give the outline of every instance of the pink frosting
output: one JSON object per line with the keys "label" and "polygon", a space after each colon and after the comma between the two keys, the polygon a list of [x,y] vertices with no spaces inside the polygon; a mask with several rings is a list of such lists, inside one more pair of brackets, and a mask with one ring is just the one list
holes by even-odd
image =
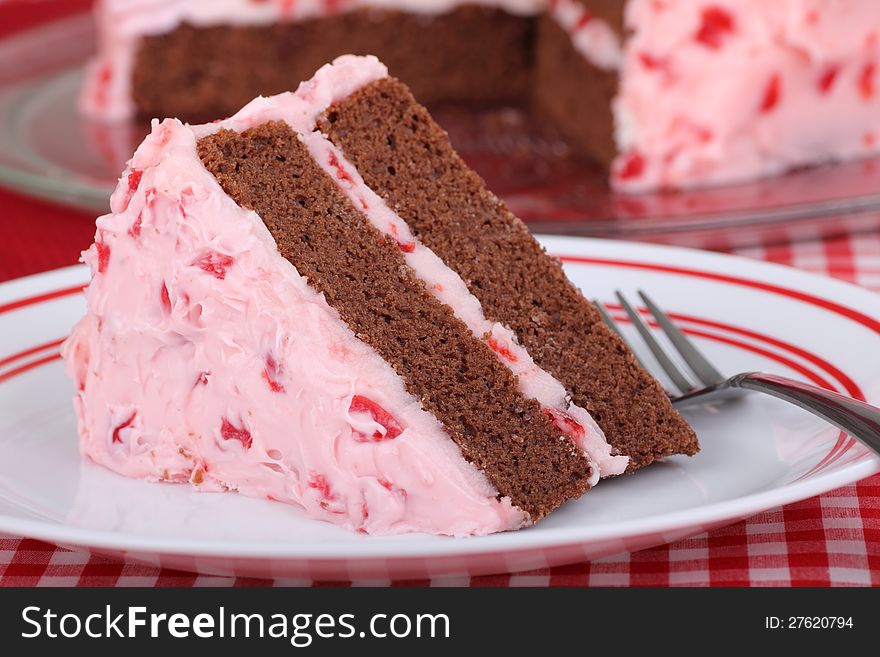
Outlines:
{"label": "pink frosting", "polygon": [[[87,292],[88,312],[63,348],[68,369],[79,389],[75,401],[83,455],[124,475],[152,480],[187,481],[201,491],[229,491],[301,505],[310,516],[376,535],[416,531],[463,536],[519,528],[530,521],[463,458],[440,424],[405,390],[401,380],[381,357],[353,335],[338,315],[279,252],[259,216],[234,204],[203,166],[196,151],[197,139],[218,126],[193,128],[168,120],[154,123],[152,132],[138,149],[111,200],[112,213],[98,219],[95,244],[83,255],[94,275]],[[243,130],[281,111],[293,124],[314,119],[319,107],[386,73],[374,58],[347,58],[323,69],[302,94],[255,101],[223,126]]]}
{"label": "pink frosting", "polygon": [[773,0],[662,0],[629,0],[625,22],[632,35],[625,45],[619,96],[614,105],[620,154],[613,168],[613,186],[633,193],[658,188],[679,188],[742,181],[779,173],[798,166],[859,157],[880,152],[880,4],[872,0]]}
{"label": "pink frosting", "polygon": [[[86,78],[79,100],[80,109],[86,116],[106,121],[117,121],[134,116],[135,107],[131,97],[131,77],[137,46],[142,36],[168,33],[184,22],[198,26],[211,26],[223,24],[252,25],[271,24],[280,21],[297,21],[364,8],[395,9],[411,13],[436,14],[448,12],[462,5],[479,5],[499,8],[518,15],[533,15],[544,9],[547,0],[236,0],[99,0],[95,9],[99,38],[98,54],[87,67]],[[291,86],[300,82],[291,80]]]}

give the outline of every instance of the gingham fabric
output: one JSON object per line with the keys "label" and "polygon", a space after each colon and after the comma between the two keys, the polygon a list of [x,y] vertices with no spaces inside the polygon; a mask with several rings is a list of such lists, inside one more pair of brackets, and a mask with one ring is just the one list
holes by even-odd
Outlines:
{"label": "gingham fabric", "polygon": [[[840,586],[880,585],[880,474],[854,485],[792,505],[772,510],[722,529],[638,553],[616,555],[570,566],[506,575],[394,582],[388,581],[348,582],[342,585],[531,586],[674,586],[749,585]],[[260,580],[203,576],[115,561],[57,547],[31,539],[0,535],[0,586],[220,586],[325,585],[329,583],[298,580]],[[90,215],[41,203],[0,190],[0,281],[72,264],[91,240],[95,226]],[[733,252],[830,275],[880,291],[880,233],[761,248],[738,249]],[[44,1],[0,0],[0,35],[85,7],[90,0]]]}

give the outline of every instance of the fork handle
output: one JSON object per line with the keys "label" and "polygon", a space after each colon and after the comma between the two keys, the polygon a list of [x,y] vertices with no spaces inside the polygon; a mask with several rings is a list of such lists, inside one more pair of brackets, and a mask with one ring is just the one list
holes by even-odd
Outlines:
{"label": "fork handle", "polygon": [[880,409],[865,403],[831,391],[784,377],[760,372],[749,372],[732,377],[728,383],[731,388],[737,388],[764,393],[791,403],[827,421],[858,440],[880,455]]}

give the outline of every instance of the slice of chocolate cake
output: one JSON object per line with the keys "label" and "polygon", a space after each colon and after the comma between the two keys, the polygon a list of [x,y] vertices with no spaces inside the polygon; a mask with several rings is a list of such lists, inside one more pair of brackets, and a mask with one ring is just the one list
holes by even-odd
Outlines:
{"label": "slice of chocolate cake", "polygon": [[325,67],[295,92],[253,101],[230,119],[197,127],[166,119],[138,148],[111,201],[112,213],[99,219],[95,244],[85,255],[93,270],[88,312],[64,348],[67,365],[78,387],[76,402],[83,454],[128,476],[163,481],[187,481],[201,490],[230,490],[300,505],[312,516],[373,534],[419,531],[456,535],[482,534],[530,525],[606,477],[641,467],[668,454],[697,452],[697,439],[650,378],[527,231],[461,162],[427,112],[376,58],[346,56]]}

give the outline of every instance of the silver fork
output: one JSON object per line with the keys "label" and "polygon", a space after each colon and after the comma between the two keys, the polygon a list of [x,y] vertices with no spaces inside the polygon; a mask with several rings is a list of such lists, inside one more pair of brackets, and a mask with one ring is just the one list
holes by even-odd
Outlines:
{"label": "silver fork", "polygon": [[[642,291],[637,292],[650,313],[698,381],[694,383],[687,371],[678,366],[657,340],[642,316],[618,290],[616,296],[627,315],[663,370],[678,390],[669,395],[676,407],[703,401],[706,397],[752,391],[767,394],[795,405],[825,420],[860,441],[875,452],[880,455],[880,409],[865,403],[828,390],[777,375],[760,372],[744,372],[727,378],[719,372],[647,294]],[[626,340],[604,305],[594,300],[604,320],[616,333]]]}

